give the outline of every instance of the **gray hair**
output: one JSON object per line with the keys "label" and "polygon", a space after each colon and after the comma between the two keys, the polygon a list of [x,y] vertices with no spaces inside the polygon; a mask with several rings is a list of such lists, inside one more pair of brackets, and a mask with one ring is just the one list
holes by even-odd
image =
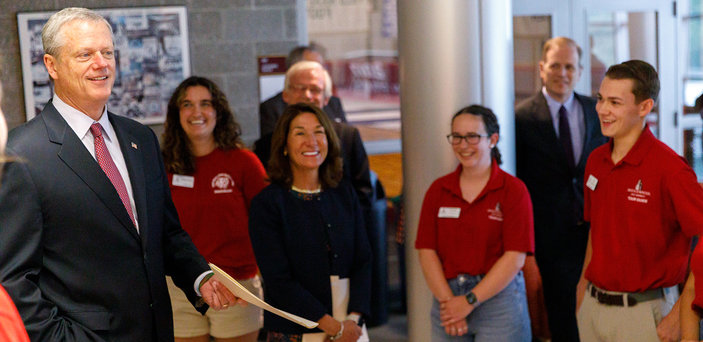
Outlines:
{"label": "gray hair", "polygon": [[294,64],[300,61],[304,60],[304,53],[308,51],[313,52],[320,54],[320,56],[324,56],[324,48],[321,46],[313,42],[308,45],[304,45],[298,46],[291,50],[288,55],[285,61],[286,69],[290,68]]}
{"label": "gray hair", "polygon": [[41,32],[43,46],[45,53],[54,56],[58,56],[59,50],[65,43],[64,35],[61,31],[61,27],[65,24],[75,20],[94,22],[103,22],[109,29],[112,36],[112,28],[108,21],[99,14],[91,10],[84,8],[70,7],[55,13],[51,16],[42,29],[42,34]]}
{"label": "gray hair", "polygon": [[285,75],[284,89],[288,89],[290,85],[290,79],[294,75],[300,72],[313,69],[317,69],[322,71],[324,76],[324,92],[325,98],[329,99],[332,95],[333,84],[330,76],[326,69],[319,63],[314,61],[301,61],[292,65],[287,71]]}

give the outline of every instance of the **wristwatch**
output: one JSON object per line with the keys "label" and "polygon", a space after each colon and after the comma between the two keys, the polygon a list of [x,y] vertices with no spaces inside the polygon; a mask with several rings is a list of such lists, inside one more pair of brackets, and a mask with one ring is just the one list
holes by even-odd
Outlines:
{"label": "wristwatch", "polygon": [[480,304],[480,303],[475,294],[471,291],[466,296],[468,303],[475,307],[479,306]]}

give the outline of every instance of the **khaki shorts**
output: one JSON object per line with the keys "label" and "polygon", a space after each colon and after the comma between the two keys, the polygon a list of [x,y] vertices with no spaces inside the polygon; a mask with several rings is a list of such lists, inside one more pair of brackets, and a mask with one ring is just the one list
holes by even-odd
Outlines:
{"label": "khaki shorts", "polygon": [[[251,304],[246,306],[236,305],[220,311],[208,310],[204,316],[196,311],[183,292],[175,286],[170,277],[166,277],[173,310],[174,332],[175,337],[186,338],[207,335],[217,338],[231,338],[257,331],[263,326],[263,310]],[[262,298],[262,291],[260,279],[256,277],[237,281],[254,294]]]}

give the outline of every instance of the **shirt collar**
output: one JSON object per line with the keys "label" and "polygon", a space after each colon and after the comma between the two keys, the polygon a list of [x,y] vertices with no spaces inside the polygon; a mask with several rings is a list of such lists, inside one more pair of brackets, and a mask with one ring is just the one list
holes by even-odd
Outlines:
{"label": "shirt collar", "polygon": [[[642,132],[634,145],[621,161],[623,163],[627,163],[633,165],[640,165],[657,139],[652,133],[647,123]],[[608,153],[605,157],[612,163],[612,159],[611,157],[614,145],[613,139],[610,139],[608,146]]]}
{"label": "shirt collar", "polygon": [[[500,188],[504,185],[505,179],[496,161],[493,158],[491,166],[491,172],[489,180],[485,187],[473,202],[475,202],[485,196],[489,192]],[[460,163],[455,170],[446,178],[442,185],[447,190],[456,196],[463,199],[460,186],[460,175],[462,170],[462,166]]]}
{"label": "shirt collar", "polygon": [[573,90],[570,95],[564,103],[559,102],[551,97],[548,93],[545,86],[542,87],[542,92],[547,102],[550,112],[554,116],[559,110],[562,105],[564,106],[568,113],[574,113],[574,108],[573,108],[576,103],[575,98]]}
{"label": "shirt collar", "polygon": [[[60,97],[55,94],[52,99],[52,104],[67,123],[80,139],[83,139],[89,132],[91,126],[95,121],[87,115],[64,102]],[[103,128],[103,132],[107,140],[114,141],[115,133],[113,128],[110,123],[107,113],[107,105],[106,105],[100,118],[97,122],[100,123]]]}

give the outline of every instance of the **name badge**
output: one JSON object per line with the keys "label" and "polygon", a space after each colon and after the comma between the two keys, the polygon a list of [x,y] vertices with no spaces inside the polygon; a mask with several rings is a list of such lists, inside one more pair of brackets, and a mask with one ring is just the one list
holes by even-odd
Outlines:
{"label": "name badge", "polygon": [[440,207],[438,215],[439,218],[459,218],[460,214],[461,208],[455,207]]}
{"label": "name badge", "polygon": [[172,180],[172,185],[181,187],[192,188],[194,187],[194,177],[192,176],[184,175],[180,175],[174,174]]}
{"label": "name badge", "polygon": [[592,175],[589,175],[586,185],[590,190],[595,191],[598,181],[598,179]]}

